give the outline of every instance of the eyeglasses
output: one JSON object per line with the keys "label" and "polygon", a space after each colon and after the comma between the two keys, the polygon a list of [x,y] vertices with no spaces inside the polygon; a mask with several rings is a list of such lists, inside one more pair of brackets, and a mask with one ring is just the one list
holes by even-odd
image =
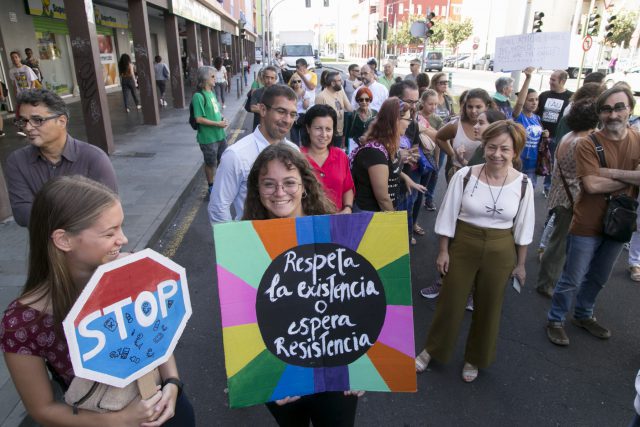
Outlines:
{"label": "eyeglasses", "polygon": [[411,105],[409,106],[414,106],[420,101],[416,100],[403,100],[405,99],[401,100],[405,103]]}
{"label": "eyeglasses", "polygon": [[447,85],[448,83],[448,81],[441,80],[436,83],[439,85]]}
{"label": "eyeglasses", "polygon": [[294,195],[302,184],[294,180],[290,180],[283,183],[279,184],[274,181],[264,181],[260,183],[259,188],[261,194],[266,195],[271,195],[276,193],[280,187],[281,187],[286,194],[290,195]]}
{"label": "eyeglasses", "polygon": [[420,64],[415,63],[411,63],[410,66],[417,66]]}
{"label": "eyeglasses", "polygon": [[612,107],[608,105],[603,105],[605,106],[600,107],[599,112],[600,114],[609,115],[613,113],[613,112],[620,113],[625,111],[630,107],[622,102],[618,102],[620,103],[617,103]]}
{"label": "eyeglasses", "polygon": [[268,109],[273,109],[279,116],[283,117],[287,115],[293,120],[297,120],[298,116],[297,112],[291,112],[283,108],[274,108],[271,106],[266,104],[262,104]]}
{"label": "eyeglasses", "polygon": [[46,121],[54,119],[59,117],[63,114],[56,114],[46,117],[40,117],[36,116],[28,119],[22,118],[14,120],[14,125],[20,128],[25,128],[27,123],[31,124],[35,128],[41,127]]}
{"label": "eyeglasses", "polygon": [[411,118],[407,118],[401,117],[400,119],[408,122],[412,122],[412,119]]}
{"label": "eyeglasses", "polygon": [[370,98],[357,98],[356,101],[359,102],[364,102],[368,103],[372,101],[371,100]]}

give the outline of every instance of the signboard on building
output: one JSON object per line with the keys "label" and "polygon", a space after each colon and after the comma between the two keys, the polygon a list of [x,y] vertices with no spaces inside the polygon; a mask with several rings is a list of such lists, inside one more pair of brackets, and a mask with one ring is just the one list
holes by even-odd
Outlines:
{"label": "signboard on building", "polygon": [[194,0],[170,0],[170,12],[174,14],[216,30],[222,30],[221,21],[221,17],[216,13],[202,4]]}
{"label": "signboard on building", "polygon": [[[95,24],[113,28],[120,28],[124,29],[129,28],[129,24],[128,13],[100,5],[93,4],[93,15]],[[63,0],[54,0],[46,1],[38,0],[27,0],[27,13],[31,15],[66,20],[65,6]]]}
{"label": "signboard on building", "polygon": [[231,39],[231,34],[227,32],[225,32],[221,34],[221,43],[229,46],[232,44]]}
{"label": "signboard on building", "polygon": [[569,52],[571,37],[569,32],[542,32],[496,38],[494,65],[494,70],[504,72],[521,70],[529,66],[545,69],[566,69],[569,64]]}
{"label": "signboard on building", "polygon": [[242,407],[294,396],[306,395],[328,391],[359,390],[390,392],[416,392],[415,354],[408,239],[406,213],[363,213],[348,215],[329,215],[259,221],[232,222],[214,225],[218,285],[230,406]]}

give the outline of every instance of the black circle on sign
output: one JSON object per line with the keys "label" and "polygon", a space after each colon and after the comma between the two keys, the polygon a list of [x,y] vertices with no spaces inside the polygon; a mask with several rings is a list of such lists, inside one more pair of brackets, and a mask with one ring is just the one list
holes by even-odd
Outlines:
{"label": "black circle on sign", "polygon": [[[269,351],[281,360],[289,364],[306,367],[328,367],[346,365],[358,359],[376,342],[383,325],[386,314],[386,298],[382,283],[375,268],[362,256],[349,248],[331,243],[316,243],[299,246],[285,251],[273,260],[261,278],[256,303],[257,322],[264,342]],[[333,257],[333,268],[326,263],[323,268],[317,269],[315,287],[313,283],[313,268],[314,256],[328,258]],[[320,290],[321,294],[306,295],[311,289]],[[340,261],[342,266],[342,275],[337,265]],[[318,267],[323,259],[316,258]],[[341,288],[344,292],[329,292]],[[330,286],[332,275],[334,286]]]}

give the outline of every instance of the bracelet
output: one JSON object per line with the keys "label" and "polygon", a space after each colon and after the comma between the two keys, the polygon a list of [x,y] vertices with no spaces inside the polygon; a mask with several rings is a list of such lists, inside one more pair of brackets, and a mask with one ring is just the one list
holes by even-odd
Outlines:
{"label": "bracelet", "polygon": [[184,383],[179,379],[175,377],[170,377],[163,380],[162,387],[163,388],[168,384],[172,384],[176,386],[178,389],[178,395],[176,396],[180,397],[182,393],[184,385]]}
{"label": "bracelet", "polygon": [[343,208],[349,208],[353,213],[353,206],[348,204],[343,204]]}

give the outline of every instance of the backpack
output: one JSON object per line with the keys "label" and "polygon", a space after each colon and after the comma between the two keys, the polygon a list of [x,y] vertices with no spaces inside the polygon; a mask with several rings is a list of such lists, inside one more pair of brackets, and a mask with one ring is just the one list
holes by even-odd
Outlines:
{"label": "backpack", "polygon": [[206,98],[201,90],[198,90],[194,95],[192,98],[189,109],[189,117],[188,121],[191,126],[193,130],[198,130],[199,126],[197,122],[194,113],[193,102],[196,93],[200,93],[202,96],[204,100],[205,105],[206,107]]}
{"label": "backpack", "polygon": [[169,70],[166,64],[163,64],[163,76],[165,79],[169,79],[170,73],[169,75]]}

